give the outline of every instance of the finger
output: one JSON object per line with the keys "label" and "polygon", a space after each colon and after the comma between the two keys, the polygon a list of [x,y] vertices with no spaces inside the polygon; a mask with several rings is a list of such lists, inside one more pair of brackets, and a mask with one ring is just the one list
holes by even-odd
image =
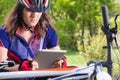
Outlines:
{"label": "finger", "polygon": [[62,65],[60,61],[58,62],[57,62],[53,65],[55,68],[59,68],[63,66]]}
{"label": "finger", "polygon": [[35,70],[39,68],[39,66],[37,62],[35,60],[34,62],[33,60],[32,65],[33,70]]}
{"label": "finger", "polygon": [[32,58],[28,58],[29,62],[30,61],[34,60]]}

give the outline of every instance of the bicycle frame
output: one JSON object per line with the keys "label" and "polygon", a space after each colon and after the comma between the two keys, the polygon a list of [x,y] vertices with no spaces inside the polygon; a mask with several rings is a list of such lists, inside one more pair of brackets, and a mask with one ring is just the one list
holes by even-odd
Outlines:
{"label": "bicycle frame", "polygon": [[85,67],[80,67],[74,70],[70,73],[57,77],[53,78],[49,78],[48,80],[112,80],[111,76],[106,72],[105,72],[102,70],[103,66],[102,68],[102,63],[90,63],[92,64],[88,64],[90,65]]}

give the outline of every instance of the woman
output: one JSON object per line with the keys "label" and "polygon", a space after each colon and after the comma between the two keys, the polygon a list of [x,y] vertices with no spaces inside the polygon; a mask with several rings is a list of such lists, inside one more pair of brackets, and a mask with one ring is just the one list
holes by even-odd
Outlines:
{"label": "woman", "polygon": [[[16,64],[16,66],[10,68],[6,68],[4,69],[8,71],[25,70],[35,70],[38,68],[38,64],[36,62],[32,62],[32,59],[39,49],[46,49],[59,50],[60,48],[58,41],[58,38],[55,30],[53,29],[51,19],[47,13],[46,12],[49,8],[49,0],[18,0],[18,2],[17,2],[9,15],[6,20],[5,25],[2,26],[2,29],[0,29],[0,52],[1,50],[0,57],[0,62],[8,60],[11,60],[15,62]],[[54,67],[66,67],[65,58],[55,62]]]}

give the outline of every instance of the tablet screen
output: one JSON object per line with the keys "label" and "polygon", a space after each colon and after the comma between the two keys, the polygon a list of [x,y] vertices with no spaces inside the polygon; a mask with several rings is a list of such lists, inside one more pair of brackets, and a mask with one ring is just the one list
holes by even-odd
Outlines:
{"label": "tablet screen", "polygon": [[64,55],[66,52],[66,50],[39,50],[33,59],[34,61],[38,62],[39,66],[39,70],[40,69],[52,68],[53,63],[58,60],[64,57]]}

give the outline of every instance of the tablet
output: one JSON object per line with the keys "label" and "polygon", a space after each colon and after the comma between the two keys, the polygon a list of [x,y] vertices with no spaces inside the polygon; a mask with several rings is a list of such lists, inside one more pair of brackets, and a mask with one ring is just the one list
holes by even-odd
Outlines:
{"label": "tablet", "polygon": [[53,63],[58,60],[64,57],[64,55],[66,52],[66,50],[39,50],[33,59],[33,61],[34,61],[38,62],[39,68],[39,69],[43,69],[52,68]]}

